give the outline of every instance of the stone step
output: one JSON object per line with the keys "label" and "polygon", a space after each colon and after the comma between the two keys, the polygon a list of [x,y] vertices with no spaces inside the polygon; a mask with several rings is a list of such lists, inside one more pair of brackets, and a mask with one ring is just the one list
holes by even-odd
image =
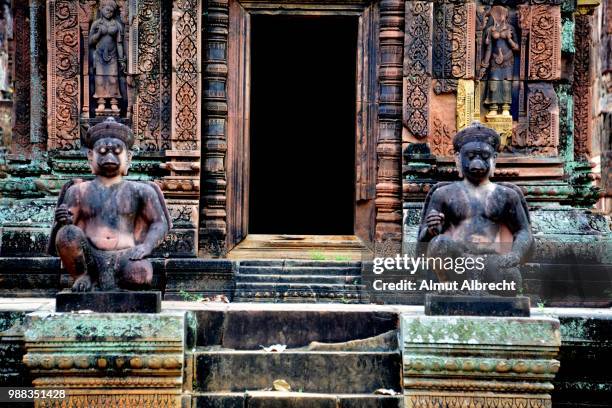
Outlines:
{"label": "stone step", "polygon": [[363,303],[369,303],[369,298],[366,293],[356,290],[350,291],[339,289],[334,291],[332,290],[321,291],[293,290],[288,291],[282,290],[276,290],[273,288],[254,290],[237,290],[234,295],[233,302],[278,303],[354,303],[358,304]]}
{"label": "stone step", "polygon": [[318,292],[343,291],[357,291],[365,289],[365,285],[359,284],[344,284],[322,283],[318,282],[312,283],[285,283],[263,282],[236,282],[236,290],[274,290],[283,292],[284,291],[307,291],[311,292],[314,291]]}
{"label": "stone step", "polygon": [[192,395],[193,408],[311,408],[315,407],[320,408],[403,408],[403,400],[401,396],[390,396],[367,394],[329,394],[298,392],[256,391],[249,391],[240,393],[198,393]]}
{"label": "stone step", "polygon": [[305,260],[274,260],[256,259],[254,260],[243,260],[239,261],[240,267],[247,266],[264,266],[287,267],[310,267],[325,268],[332,267],[330,268],[353,267],[361,267],[361,261],[327,261]]}
{"label": "stone step", "polygon": [[233,301],[245,303],[281,303],[304,304],[315,304],[319,303],[330,304],[334,303],[347,304],[370,304],[370,297],[359,292],[355,293],[341,293],[337,292],[304,294],[275,294],[268,292],[263,294],[254,292],[244,293],[237,292],[234,296]]}
{"label": "stone step", "polygon": [[242,310],[194,310],[197,332],[196,346],[201,347],[219,347],[240,350],[259,350],[261,345],[283,344],[290,348],[304,347],[313,342],[337,343],[370,338],[398,329],[398,314],[391,312],[352,310],[346,310],[347,306],[342,305],[343,310],[262,310],[253,305],[244,304]]}
{"label": "stone step", "polygon": [[292,389],[304,392],[353,394],[358,393],[369,394],[380,388],[400,390],[400,352],[354,352],[286,351],[279,353],[271,353],[263,351],[209,350],[196,350],[194,357],[195,370],[194,375],[194,391],[203,392],[262,390],[272,387],[274,381],[280,379],[287,381]]}
{"label": "stone step", "polygon": [[245,283],[249,282],[254,283],[287,283],[285,284],[302,283],[314,284],[318,283],[342,285],[349,284],[355,285],[357,284],[361,284],[361,275],[355,275],[330,276],[324,275],[303,275],[271,274],[238,274],[236,277],[236,283]]}
{"label": "stone step", "polygon": [[353,266],[286,266],[268,265],[246,266],[240,265],[238,271],[238,275],[312,275],[342,276],[361,275],[361,267]]}

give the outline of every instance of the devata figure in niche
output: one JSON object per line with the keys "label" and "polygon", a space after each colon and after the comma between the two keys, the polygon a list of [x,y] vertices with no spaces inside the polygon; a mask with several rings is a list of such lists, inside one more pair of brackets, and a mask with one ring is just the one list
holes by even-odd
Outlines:
{"label": "devata figure in niche", "polygon": [[119,82],[119,74],[126,71],[126,61],[123,47],[124,29],[123,25],[118,17],[118,6],[114,0],[102,0],[100,3],[99,18],[92,23],[89,35],[89,41],[90,47],[95,47],[93,54],[93,63],[95,83],[95,91],[93,97],[97,102],[96,113],[103,113],[106,109],[107,100],[109,100],[112,114],[117,115],[119,111],[119,101],[121,97]]}
{"label": "devata figure in niche", "polygon": [[487,116],[496,116],[500,107],[504,116],[510,116],[510,108],[512,100],[512,84],[515,58],[514,53],[519,51],[518,38],[515,28],[508,22],[508,8],[497,5],[492,7],[489,14],[494,21],[485,30],[483,34],[484,38],[483,44],[484,46],[480,72],[480,79],[487,77],[486,85],[487,89],[484,105],[490,110]]}
{"label": "devata figure in niche", "polygon": [[489,180],[495,170],[495,161],[500,144],[500,137],[496,131],[476,122],[454,135],[453,144],[457,165],[462,181],[437,183],[430,191],[425,202],[418,238],[419,242],[427,243],[427,256],[445,258],[482,258],[482,267],[458,274],[451,270],[436,269],[435,272],[441,282],[477,279],[487,282],[515,281],[517,290],[521,287],[521,277],[518,265],[526,261],[533,245],[533,241],[527,204],[519,187],[510,183],[494,183]]}
{"label": "devata figure in niche", "polygon": [[128,171],[132,154],[129,150],[135,141],[131,128],[116,122],[112,117],[104,121],[90,128],[82,143],[89,148],[88,159],[95,179],[89,181],[75,180],[65,185],[60,194],[55,214],[55,223],[51,234],[50,251],[56,250],[64,266],[74,279],[73,291],[129,289],[140,289],[149,287],[152,279],[152,265],[146,258],[163,239],[171,225],[169,214],[161,190],[153,183],[123,180]]}

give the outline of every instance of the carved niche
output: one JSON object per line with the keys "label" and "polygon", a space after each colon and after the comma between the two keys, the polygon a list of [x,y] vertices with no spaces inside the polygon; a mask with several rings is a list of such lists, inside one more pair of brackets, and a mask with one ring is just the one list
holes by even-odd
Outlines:
{"label": "carved niche", "polygon": [[157,151],[170,148],[171,60],[169,48],[161,45],[170,45],[170,7],[154,0],[82,0],[78,1],[60,0],[50,0],[47,4],[48,38],[48,74],[49,150],[77,150],[80,146],[80,126],[87,127],[111,115],[132,126],[140,150]]}
{"label": "carved niche", "polygon": [[[516,9],[496,3],[492,5],[485,4],[479,7],[477,15],[477,68],[481,70],[480,101],[476,103],[483,108],[483,121],[501,133],[505,151],[520,154],[554,156],[558,155],[559,129],[559,109],[552,83],[561,77],[561,18],[559,5],[537,4],[520,4]],[[490,44],[494,37],[498,38],[496,45],[501,51],[487,43],[487,37]],[[511,34],[506,35],[505,30],[496,28],[505,24]],[[548,125],[554,126],[554,129],[542,131]],[[501,57],[507,54],[507,58]]]}

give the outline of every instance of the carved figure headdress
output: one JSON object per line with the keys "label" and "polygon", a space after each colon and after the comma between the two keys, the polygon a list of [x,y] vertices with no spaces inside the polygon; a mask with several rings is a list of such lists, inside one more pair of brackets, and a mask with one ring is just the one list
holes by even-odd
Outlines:
{"label": "carved figure headdress", "polygon": [[500,135],[494,130],[485,126],[478,121],[474,121],[468,126],[457,133],[453,139],[453,146],[455,153],[459,153],[462,147],[466,144],[472,142],[483,142],[491,145],[496,153],[499,149],[501,144]]}
{"label": "carved figure headdress", "polygon": [[118,6],[115,0],[101,0],[100,3],[100,9],[104,8],[106,6],[110,6],[114,9],[116,10],[118,7]]}
{"label": "carved figure headdress", "polygon": [[105,138],[115,138],[123,141],[128,149],[131,149],[134,143],[134,135],[131,129],[127,126],[117,122],[114,118],[110,117],[102,122],[90,127],[86,134],[82,139],[83,145],[91,149],[98,140]]}

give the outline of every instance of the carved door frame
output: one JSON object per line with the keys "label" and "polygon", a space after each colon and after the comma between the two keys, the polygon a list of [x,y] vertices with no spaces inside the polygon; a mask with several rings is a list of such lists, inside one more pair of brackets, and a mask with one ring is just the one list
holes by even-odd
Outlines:
{"label": "carved door frame", "polygon": [[226,248],[230,250],[248,235],[250,146],[249,141],[250,65],[250,22],[253,15],[332,15],[353,16],[358,19],[356,118],[355,185],[355,208],[354,233],[366,243],[374,241],[376,212],[375,205],[377,172],[376,147],[378,132],[378,107],[376,103],[378,94],[378,2],[339,1],[332,3],[322,0],[312,3],[303,3],[290,1],[274,2],[255,0],[229,0],[229,26],[227,56],[227,102],[228,106],[226,171],[227,191],[227,225]]}

